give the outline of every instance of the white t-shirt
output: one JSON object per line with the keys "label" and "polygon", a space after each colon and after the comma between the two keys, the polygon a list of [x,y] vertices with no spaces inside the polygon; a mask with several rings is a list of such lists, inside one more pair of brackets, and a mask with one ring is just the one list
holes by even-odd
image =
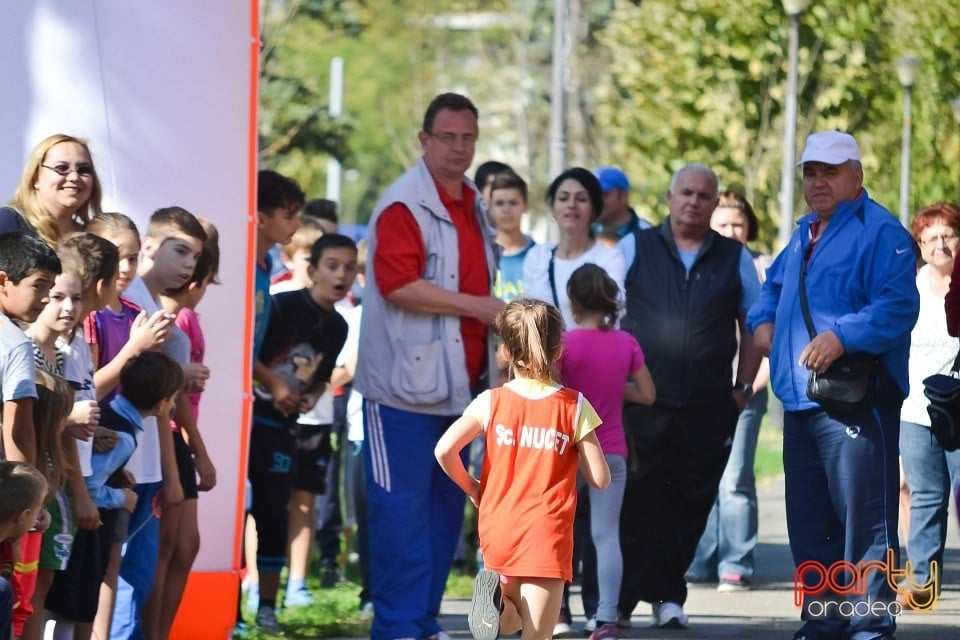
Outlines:
{"label": "white t-shirt", "polygon": [[[125,466],[134,476],[138,484],[159,482],[163,480],[160,452],[158,427],[156,418],[151,416],[143,419],[143,430],[140,434],[136,448]],[[123,295],[146,312],[148,316],[161,309],[160,301],[151,295],[141,277],[137,275]]]}
{"label": "white t-shirt", "polygon": [[930,419],[927,409],[929,401],[924,394],[923,379],[936,373],[945,374],[949,372],[957,352],[957,340],[947,334],[946,319],[944,311],[944,298],[936,296],[930,286],[930,265],[925,265],[919,270],[916,280],[920,298],[920,307],[918,320],[912,331],[908,365],[910,390],[908,397],[904,400],[901,411],[901,420],[929,427]]}
{"label": "white t-shirt", "polygon": [[[69,343],[63,336],[57,340],[57,348],[64,356],[63,370],[65,379],[70,383],[74,390],[74,401],[97,401],[93,376],[95,367],[89,345],[85,340],[82,330],[77,330]],[[86,440],[76,439],[76,445],[78,450],[80,470],[84,477],[92,475],[91,461],[93,442],[93,438]]]}
{"label": "white t-shirt", "polygon": [[592,263],[604,269],[619,286],[621,301],[623,297],[626,267],[622,253],[615,248],[607,247],[598,241],[591,248],[581,255],[573,259],[554,258],[554,279],[556,290],[556,302],[551,289],[548,270],[555,244],[537,244],[529,250],[525,258],[523,275],[524,295],[558,305],[568,330],[577,326],[572,314],[566,289],[569,278],[576,269],[584,264]]}

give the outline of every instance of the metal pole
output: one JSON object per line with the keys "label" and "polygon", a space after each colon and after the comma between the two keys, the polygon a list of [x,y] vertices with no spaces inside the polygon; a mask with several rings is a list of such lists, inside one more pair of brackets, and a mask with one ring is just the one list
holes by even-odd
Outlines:
{"label": "metal pole", "polygon": [[554,11],[552,59],[552,69],[549,170],[551,179],[557,175],[563,170],[565,163],[566,142],[565,135],[565,102],[564,79],[566,75],[566,40],[568,12],[566,0],[554,0]]}
{"label": "metal pole", "polygon": [[903,115],[903,126],[900,185],[900,203],[899,216],[901,224],[905,227],[909,228],[910,205],[909,207],[910,183],[911,141],[912,125],[911,121],[912,111],[912,86],[904,86]]}
{"label": "metal pole", "polygon": [[788,71],[784,126],[784,145],[781,184],[781,219],[779,233],[779,242],[780,248],[786,247],[793,232],[794,214],[795,147],[796,143],[797,77],[799,38],[799,13],[791,13],[789,17]]}
{"label": "metal pole", "polygon": [[[330,61],[330,82],[329,113],[332,119],[337,119],[342,115],[343,103],[343,79],[344,61],[342,57],[337,56]],[[339,203],[341,186],[341,165],[338,159],[332,157],[328,159],[326,193],[326,198]]]}

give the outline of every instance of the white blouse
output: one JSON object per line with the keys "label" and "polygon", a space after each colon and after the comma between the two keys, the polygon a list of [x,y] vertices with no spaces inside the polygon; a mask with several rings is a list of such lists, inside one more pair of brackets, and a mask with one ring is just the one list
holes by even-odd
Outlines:
{"label": "white blouse", "polygon": [[901,420],[929,427],[930,419],[926,409],[929,403],[924,394],[923,379],[936,373],[947,373],[952,365],[960,344],[957,339],[950,336],[947,331],[943,297],[936,296],[931,289],[929,274],[930,265],[925,265],[918,271],[917,282],[920,299],[919,318],[911,334],[911,343],[908,366],[910,391],[902,406]]}
{"label": "white blouse", "polygon": [[566,330],[578,326],[574,320],[567,292],[567,282],[574,271],[584,264],[592,263],[604,269],[619,287],[621,300],[623,299],[626,266],[622,253],[615,248],[608,247],[596,241],[590,249],[578,257],[571,259],[554,258],[554,275],[556,287],[556,301],[551,289],[548,272],[552,253],[557,244],[537,244],[528,251],[524,263],[523,276],[524,296],[542,300],[558,306],[563,317]]}

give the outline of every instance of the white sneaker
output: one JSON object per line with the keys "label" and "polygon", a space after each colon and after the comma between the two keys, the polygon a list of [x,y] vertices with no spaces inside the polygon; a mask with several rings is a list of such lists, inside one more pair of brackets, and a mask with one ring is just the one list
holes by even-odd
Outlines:
{"label": "white sneaker", "polygon": [[676,629],[683,629],[687,627],[688,623],[688,619],[683,610],[682,605],[672,602],[663,602],[654,607],[655,622],[655,626],[659,628]]}
{"label": "white sneaker", "polygon": [[585,624],[583,629],[585,634],[589,634],[596,630],[597,626],[597,621],[596,616],[591,616],[593,617],[588,618]]}
{"label": "white sneaker", "polygon": [[562,610],[555,625],[552,636],[554,638],[565,638],[573,636],[573,629],[570,624],[570,620]]}
{"label": "white sneaker", "polygon": [[363,621],[368,622],[373,620],[374,614],[374,610],[372,601],[368,601],[363,603],[360,609],[359,618]]}

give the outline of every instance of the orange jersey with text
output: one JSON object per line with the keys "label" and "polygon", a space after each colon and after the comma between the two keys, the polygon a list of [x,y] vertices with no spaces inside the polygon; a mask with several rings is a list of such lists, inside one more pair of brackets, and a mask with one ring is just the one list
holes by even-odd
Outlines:
{"label": "orange jersey with text", "polygon": [[588,401],[576,390],[525,380],[515,380],[507,385],[482,393],[465,413],[476,416],[484,427],[486,450],[481,477],[479,516],[479,535],[485,566],[507,576],[561,578],[568,582],[572,579],[573,524],[576,507],[576,480],[579,456],[576,443],[599,425],[600,419]]}

